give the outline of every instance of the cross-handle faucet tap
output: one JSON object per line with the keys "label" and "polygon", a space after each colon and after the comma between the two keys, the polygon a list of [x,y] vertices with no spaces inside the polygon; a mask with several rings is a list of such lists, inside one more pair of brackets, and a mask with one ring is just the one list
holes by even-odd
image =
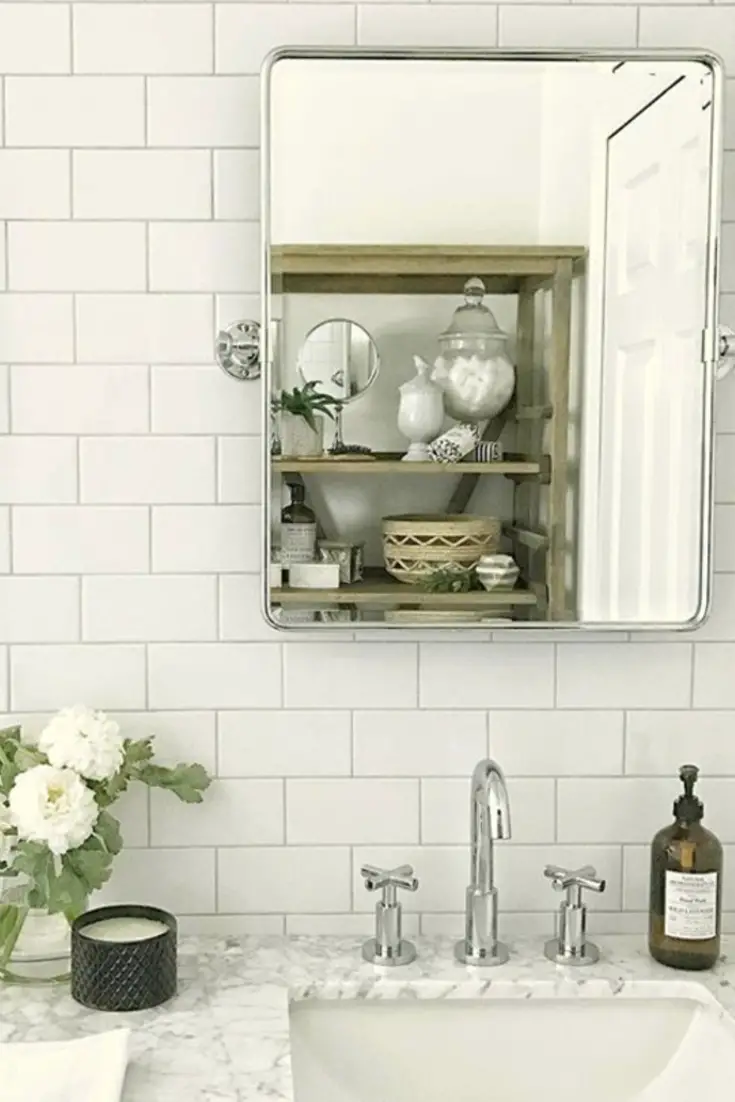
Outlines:
{"label": "cross-handle faucet tap", "polygon": [[470,881],[466,895],[465,936],[455,947],[456,960],[467,964],[489,966],[505,963],[508,958],[508,949],[498,941],[498,894],[494,882],[494,841],[511,838],[509,799],[504,774],[496,762],[488,758],[480,761],[474,769],[471,782],[470,805],[470,824],[471,846]]}

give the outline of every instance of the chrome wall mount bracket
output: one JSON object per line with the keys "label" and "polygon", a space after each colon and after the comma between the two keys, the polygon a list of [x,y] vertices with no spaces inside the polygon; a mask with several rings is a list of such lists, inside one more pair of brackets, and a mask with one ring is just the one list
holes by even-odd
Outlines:
{"label": "chrome wall mount bracket", "polygon": [[718,359],[715,368],[715,377],[719,380],[724,378],[735,368],[735,331],[729,326],[720,324],[717,331],[718,339]]}
{"label": "chrome wall mount bracket", "polygon": [[232,378],[238,381],[248,381],[258,379],[261,374],[260,323],[250,320],[240,320],[232,323],[218,333],[215,345],[215,355],[218,365]]}

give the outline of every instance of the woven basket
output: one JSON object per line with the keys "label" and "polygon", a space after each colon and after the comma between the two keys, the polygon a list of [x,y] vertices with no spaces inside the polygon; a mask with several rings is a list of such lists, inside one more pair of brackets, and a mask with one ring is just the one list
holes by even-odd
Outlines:
{"label": "woven basket", "polygon": [[437,570],[456,568],[472,569],[482,556],[497,551],[501,532],[501,525],[498,518],[463,515],[409,515],[383,517],[383,553],[387,571],[398,580],[411,584],[418,582],[422,577]]}

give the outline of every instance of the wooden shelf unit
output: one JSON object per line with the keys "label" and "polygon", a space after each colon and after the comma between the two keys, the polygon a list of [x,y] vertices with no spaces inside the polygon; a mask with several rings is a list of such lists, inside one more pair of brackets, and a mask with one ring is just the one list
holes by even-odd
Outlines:
{"label": "wooden shelf unit", "polygon": [[[464,512],[480,477],[500,474],[514,481],[512,519],[503,527],[527,588],[511,591],[517,599],[504,601],[507,606],[535,606],[537,615],[557,622],[575,618],[567,592],[567,521],[570,348],[573,279],[584,271],[587,250],[582,246],[348,245],[285,245],[270,248],[271,284],[274,294],[445,294],[460,299],[463,282],[472,275],[482,278],[488,294],[517,294],[516,389],[512,404],[488,424],[483,439],[497,439],[507,422],[516,423],[516,454],[496,463],[408,464],[393,456],[364,460],[273,458],[273,471],[300,479],[305,475],[333,474],[455,474],[460,476],[447,505],[447,513]],[[376,600],[376,582],[337,591],[273,589],[274,603],[313,603],[329,599],[329,604],[366,604]],[[432,607],[456,607],[456,597],[488,599],[492,594],[421,594],[420,601],[401,583],[381,582],[388,601],[398,585],[404,603]],[[539,323],[538,295],[549,295],[548,326]]]}
{"label": "wooden shelf unit", "polygon": [[489,613],[500,608],[511,608],[515,606],[531,606],[537,604],[534,593],[519,586],[510,591],[474,591],[466,593],[432,593],[398,581],[383,571],[368,571],[364,581],[348,585],[343,585],[336,589],[314,589],[282,587],[275,587],[270,590],[273,602],[281,605],[315,607],[348,605],[362,607],[414,607],[421,608],[481,610],[487,608]]}

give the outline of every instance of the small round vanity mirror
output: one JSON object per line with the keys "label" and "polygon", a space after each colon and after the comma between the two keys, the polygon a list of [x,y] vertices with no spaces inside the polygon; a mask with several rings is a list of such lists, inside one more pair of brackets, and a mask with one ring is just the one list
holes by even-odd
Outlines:
{"label": "small round vanity mirror", "polygon": [[[340,400],[343,406],[355,401],[373,384],[380,371],[380,359],[377,347],[369,332],[361,325],[348,319],[334,318],[320,323],[310,330],[305,339],[298,357],[298,370],[304,382],[318,382],[320,391]],[[331,449],[332,453],[348,450],[342,438],[341,406],[337,414],[335,439]]]}

